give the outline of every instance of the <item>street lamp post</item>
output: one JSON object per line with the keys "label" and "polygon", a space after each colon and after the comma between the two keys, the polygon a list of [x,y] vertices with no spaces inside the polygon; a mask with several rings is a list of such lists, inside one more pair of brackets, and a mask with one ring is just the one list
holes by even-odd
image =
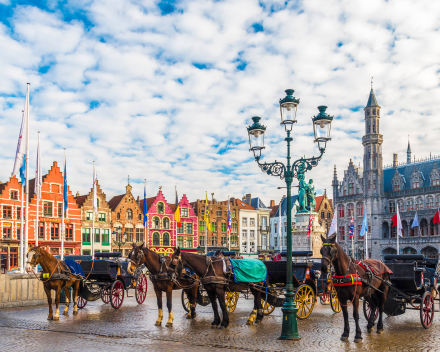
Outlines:
{"label": "street lamp post", "polygon": [[331,124],[333,117],[326,114],[327,106],[318,106],[319,114],[312,118],[315,141],[321,154],[317,157],[307,158],[302,158],[291,164],[291,143],[294,139],[290,136],[293,126],[293,124],[297,122],[296,117],[299,100],[293,97],[294,90],[286,89],[286,97],[280,100],[281,126],[283,124],[288,137],[284,139],[287,143],[287,165],[276,161],[273,163],[260,163],[261,153],[264,148],[264,135],[266,131],[266,127],[260,124],[261,118],[256,116],[252,118],[254,123],[247,128],[249,137],[250,148],[261,170],[269,175],[278,176],[282,179],[285,179],[287,191],[287,225],[287,251],[286,290],[285,299],[282,310],[283,311],[282,330],[280,339],[295,340],[300,340],[297,325],[297,308],[294,300],[294,296],[292,280],[292,229],[290,225],[292,223],[291,216],[291,190],[293,178],[304,177],[304,173],[317,166],[322,157],[326,147],[326,143],[330,140],[330,136]]}
{"label": "street lamp post", "polygon": [[[117,232],[113,231],[112,235],[116,235],[116,239],[113,241],[113,245],[119,247],[119,252],[121,252],[121,246],[125,245],[126,243],[126,241],[122,241],[122,230],[123,229],[119,228],[115,231]],[[123,234],[124,238],[126,239],[126,233]]]}

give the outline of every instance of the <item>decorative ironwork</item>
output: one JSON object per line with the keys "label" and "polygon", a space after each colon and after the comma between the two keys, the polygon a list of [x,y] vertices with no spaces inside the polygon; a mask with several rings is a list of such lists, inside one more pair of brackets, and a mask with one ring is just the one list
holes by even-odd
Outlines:
{"label": "decorative ironwork", "polygon": [[304,157],[300,159],[295,161],[292,166],[292,177],[298,178],[299,175],[303,175],[308,171],[312,170],[312,168],[317,166],[319,161],[321,160],[324,153],[325,149],[320,149],[321,153],[320,156],[316,157],[308,158],[304,158]]}
{"label": "decorative ironwork", "polygon": [[259,161],[259,157],[255,158],[258,164],[262,171],[267,173],[268,175],[273,176],[278,176],[283,180],[285,176],[286,169],[284,164],[280,162],[275,161],[274,163],[260,163]]}

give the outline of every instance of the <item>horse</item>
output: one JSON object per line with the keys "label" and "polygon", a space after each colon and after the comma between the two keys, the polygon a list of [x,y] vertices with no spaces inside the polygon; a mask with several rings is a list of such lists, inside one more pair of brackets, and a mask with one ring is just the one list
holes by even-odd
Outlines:
{"label": "horse", "polygon": [[[176,266],[176,271],[179,272],[183,268],[188,268],[197,274],[200,278],[204,288],[205,288],[212,304],[214,315],[214,319],[211,324],[211,327],[227,328],[229,324],[229,317],[226,309],[225,296],[225,291],[234,292],[239,292],[249,287],[254,297],[254,307],[252,312],[248,319],[247,324],[260,323],[263,318],[263,313],[261,299],[261,291],[254,286],[259,285],[263,288],[264,282],[256,283],[237,283],[227,274],[223,273],[223,259],[219,257],[210,257],[193,253],[181,252],[180,248],[176,248],[171,257],[172,261],[172,266]],[[222,313],[223,318],[220,325],[220,317],[218,312],[217,299],[218,299]]]}
{"label": "horse", "polygon": [[[46,251],[44,247],[39,246],[31,247],[30,248],[27,254],[26,269],[28,273],[34,273],[33,268],[39,264],[43,270],[43,279],[42,279],[49,306],[49,311],[48,320],[59,320],[59,306],[61,290],[64,289],[66,300],[63,315],[68,315],[69,305],[69,293],[68,288],[73,287],[73,295],[74,307],[73,314],[78,315],[77,302],[77,297],[81,282],[74,274],[73,276],[65,264]],[[56,309],[54,317],[53,315],[51,291],[53,289],[56,293],[55,298]],[[61,273],[66,279],[59,279]]]}
{"label": "horse", "polygon": [[133,243],[133,248],[128,257],[130,261],[128,268],[128,273],[133,274],[138,266],[144,264],[148,269],[150,273],[150,279],[153,284],[157,299],[158,313],[158,318],[155,325],[160,327],[163,318],[162,301],[162,293],[165,292],[167,299],[167,306],[169,315],[166,327],[173,327],[172,301],[172,291],[182,289],[186,294],[190,303],[190,310],[187,315],[187,319],[194,319],[196,316],[195,305],[198,289],[198,285],[197,278],[188,274],[183,277],[176,278],[173,271],[169,270],[169,266],[171,262],[170,257],[164,257],[145,247],[143,245],[137,246]]}
{"label": "horse", "polygon": [[[356,333],[354,342],[358,343],[362,341],[362,335],[359,323],[359,300],[361,296],[369,303],[372,312],[368,320],[367,329],[369,333],[373,331],[375,317],[374,313],[378,305],[379,311],[379,319],[377,325],[377,333],[383,333],[383,313],[389,287],[385,282],[389,282],[391,271],[381,262],[377,260],[370,260],[358,263],[346,254],[342,248],[336,241],[336,234],[326,238],[321,235],[323,245],[320,252],[322,256],[321,263],[321,270],[325,273],[330,272],[331,265],[333,265],[335,273],[332,280],[342,307],[344,322],[344,330],[340,341],[348,341],[349,333],[348,307],[347,302],[351,300],[353,307],[353,316],[356,326]],[[370,272],[369,267],[376,268],[381,268],[381,273],[377,275]]]}

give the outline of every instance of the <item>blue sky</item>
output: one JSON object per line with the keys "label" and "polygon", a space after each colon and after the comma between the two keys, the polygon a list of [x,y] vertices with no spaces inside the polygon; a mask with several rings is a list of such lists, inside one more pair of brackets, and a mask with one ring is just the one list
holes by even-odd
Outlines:
{"label": "blue sky", "polygon": [[261,196],[264,201],[281,199],[284,190],[276,190],[283,182],[261,172],[248,151],[246,126],[250,124],[252,116],[260,116],[267,127],[265,161],[281,160],[286,154],[283,129],[279,125],[278,100],[283,97],[285,88],[293,88],[301,101],[298,110],[298,123],[294,128],[293,158],[317,155],[318,151],[311,137],[311,117],[317,113],[316,106],[327,105],[329,114],[335,115],[331,141],[320,165],[307,175],[315,180],[318,190],[330,190],[334,164],[341,175],[351,157],[358,164],[362,158],[363,108],[367,102],[372,75],[377,99],[382,108],[381,132],[384,136],[383,153],[385,164],[392,162],[392,153],[399,153],[399,159],[404,161],[408,135],[416,158],[440,154],[437,150],[440,61],[439,30],[440,4],[428,1],[295,1],[262,1],[242,0],[220,1],[127,1],[123,0],[27,1],[0,0],[0,181],[5,182],[11,174],[27,82],[31,83],[30,145],[31,175],[35,169],[37,131],[41,132],[43,170],[48,170],[54,160],[61,162],[66,147],[71,190],[84,194],[92,185],[92,162],[95,161],[100,184],[109,197],[123,192],[129,174],[136,195],[142,195],[143,180],[147,178],[147,193],[153,196],[162,185],[167,198],[173,199],[174,185],[191,199],[203,198],[206,190],[218,199],[250,193]]}

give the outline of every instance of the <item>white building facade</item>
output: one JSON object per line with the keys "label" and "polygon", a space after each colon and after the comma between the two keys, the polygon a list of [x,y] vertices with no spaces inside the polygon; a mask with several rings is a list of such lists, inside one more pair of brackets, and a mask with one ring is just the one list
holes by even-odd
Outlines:
{"label": "white building facade", "polygon": [[[288,198],[284,197],[274,216],[270,220],[270,249],[276,251],[285,251],[287,248],[287,199]],[[292,197],[292,205],[291,209],[292,215],[292,222],[291,226],[294,228],[296,221],[296,204],[298,196],[296,195]],[[280,211],[281,213],[281,222],[280,219]]]}

